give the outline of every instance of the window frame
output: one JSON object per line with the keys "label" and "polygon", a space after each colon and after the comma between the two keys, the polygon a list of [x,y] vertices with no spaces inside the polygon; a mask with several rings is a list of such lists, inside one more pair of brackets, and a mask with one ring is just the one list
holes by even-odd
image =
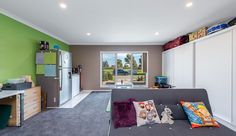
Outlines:
{"label": "window frame", "polygon": [[[144,88],[148,88],[148,85],[149,81],[148,83],[149,79],[148,81],[149,75],[149,55],[148,51],[100,51],[100,70],[99,68],[100,72],[99,71],[100,75],[100,88],[116,88],[116,77],[115,78],[115,84],[113,85],[103,85],[102,78],[103,73],[102,75],[103,66],[102,68],[103,58],[103,54],[107,53],[108,54],[115,54],[115,63],[116,65],[115,70],[116,68],[115,72],[115,76],[118,76],[117,75],[117,54],[120,53],[134,54],[138,54],[139,53],[141,54],[146,53],[147,55],[147,66],[146,81],[145,85],[133,85],[133,88],[140,88],[138,87]],[[131,64],[131,80],[133,80],[133,64]],[[141,60],[143,61],[143,59]],[[143,64],[143,62],[141,63]]]}

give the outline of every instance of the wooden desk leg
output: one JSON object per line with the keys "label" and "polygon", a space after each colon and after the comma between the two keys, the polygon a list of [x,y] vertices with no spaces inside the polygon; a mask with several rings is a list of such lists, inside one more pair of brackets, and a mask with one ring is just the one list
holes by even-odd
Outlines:
{"label": "wooden desk leg", "polygon": [[20,126],[24,125],[23,124],[24,118],[24,94],[20,94]]}

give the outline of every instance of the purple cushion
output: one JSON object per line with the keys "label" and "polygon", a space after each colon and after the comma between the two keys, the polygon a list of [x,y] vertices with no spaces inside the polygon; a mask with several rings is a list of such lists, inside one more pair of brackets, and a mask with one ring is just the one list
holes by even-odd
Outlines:
{"label": "purple cushion", "polygon": [[114,128],[125,127],[130,127],[134,125],[137,125],[136,118],[136,114],[135,109],[133,103],[134,100],[135,102],[135,99],[128,99],[127,101],[123,101],[115,102],[113,104],[113,113],[112,111],[113,116],[112,116],[113,118]]}

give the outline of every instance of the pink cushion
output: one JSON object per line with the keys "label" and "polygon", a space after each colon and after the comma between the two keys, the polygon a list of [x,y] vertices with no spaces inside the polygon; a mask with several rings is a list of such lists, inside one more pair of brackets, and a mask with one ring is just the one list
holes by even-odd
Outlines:
{"label": "pink cushion", "polygon": [[113,114],[112,118],[113,117],[114,128],[125,127],[130,127],[134,125],[137,125],[136,118],[136,114],[135,109],[133,103],[134,100],[135,102],[135,99],[129,99],[126,101],[114,102],[113,105],[113,109],[112,116]]}

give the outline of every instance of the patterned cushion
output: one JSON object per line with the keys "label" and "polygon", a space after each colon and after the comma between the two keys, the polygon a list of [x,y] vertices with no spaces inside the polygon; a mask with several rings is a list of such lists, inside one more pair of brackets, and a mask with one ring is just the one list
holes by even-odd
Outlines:
{"label": "patterned cushion", "polygon": [[149,100],[147,101],[137,102],[133,102],[136,112],[137,124],[137,126],[147,125],[148,124],[161,123],[160,120],[159,116],[158,114],[153,100]]}
{"label": "patterned cushion", "polygon": [[203,126],[215,127],[219,127],[219,125],[209,112],[206,107],[204,103],[202,102],[186,102],[182,101],[180,102],[183,107],[184,110],[187,115],[190,122],[192,126],[192,128],[205,127]]}

